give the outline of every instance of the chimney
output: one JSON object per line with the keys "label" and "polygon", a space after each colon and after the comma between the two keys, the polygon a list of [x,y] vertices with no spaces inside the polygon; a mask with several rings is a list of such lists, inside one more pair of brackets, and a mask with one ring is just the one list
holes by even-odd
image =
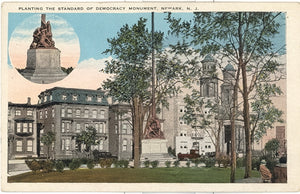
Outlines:
{"label": "chimney", "polygon": [[27,99],[27,104],[30,105],[31,105],[31,98],[29,96]]}

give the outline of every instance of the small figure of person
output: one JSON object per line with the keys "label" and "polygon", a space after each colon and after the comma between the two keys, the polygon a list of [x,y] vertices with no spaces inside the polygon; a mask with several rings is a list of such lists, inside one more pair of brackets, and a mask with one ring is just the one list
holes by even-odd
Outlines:
{"label": "small figure of person", "polygon": [[271,181],[272,175],[270,171],[266,166],[266,161],[264,160],[262,160],[260,166],[260,171],[259,169],[261,176],[261,177],[264,183],[271,183]]}

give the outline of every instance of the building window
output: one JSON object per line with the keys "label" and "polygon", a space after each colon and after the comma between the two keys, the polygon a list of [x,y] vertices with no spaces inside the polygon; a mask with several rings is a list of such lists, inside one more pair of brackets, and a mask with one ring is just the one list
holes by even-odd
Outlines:
{"label": "building window", "polygon": [[105,118],[105,112],[106,111],[102,110],[100,112],[100,118],[103,119]]}
{"label": "building window", "polygon": [[65,117],[65,109],[61,109],[61,117]]}
{"label": "building window", "polygon": [[70,123],[68,121],[66,124],[66,132],[69,132],[70,130]]}
{"label": "building window", "polygon": [[45,110],[45,118],[49,117],[48,116],[48,112],[49,111]]}
{"label": "building window", "polygon": [[68,108],[70,109],[67,109],[67,117],[72,117],[72,109]]}
{"label": "building window", "polygon": [[43,112],[41,110],[39,113],[39,118],[42,119],[43,117]]}
{"label": "building window", "polygon": [[179,112],[181,113],[185,113],[186,111],[186,110],[185,106],[180,106],[180,108]]}
{"label": "building window", "polygon": [[40,143],[40,153],[43,154],[44,154],[44,145],[41,141]]}
{"label": "building window", "polygon": [[186,125],[187,124],[187,120],[182,117],[179,118],[179,123],[182,125]]}
{"label": "building window", "polygon": [[61,132],[64,133],[65,131],[65,123],[63,121],[61,127]]}
{"label": "building window", "polygon": [[22,140],[17,140],[16,143],[16,151],[18,152],[22,152],[23,150],[23,144]]}
{"label": "building window", "polygon": [[23,123],[23,132],[26,133],[28,132],[28,124],[27,123]]}
{"label": "building window", "polygon": [[81,116],[81,112],[80,109],[76,109],[76,117],[80,117]]}
{"label": "building window", "polygon": [[97,118],[97,110],[93,110],[92,113],[92,118]]}
{"label": "building window", "polygon": [[67,100],[67,95],[63,94],[62,96],[62,100]]}
{"label": "building window", "polygon": [[17,132],[20,133],[21,131],[21,123],[17,123]]}
{"label": "building window", "polygon": [[122,147],[122,151],[127,151],[127,140],[125,138],[123,141]]}
{"label": "building window", "polygon": [[70,150],[70,139],[66,139],[65,142],[65,150]]}
{"label": "building window", "polygon": [[33,116],[33,111],[31,110],[27,110],[27,116]]}
{"label": "building window", "polygon": [[73,95],[72,98],[73,101],[77,101],[78,100],[78,96],[77,95]]}
{"label": "building window", "polygon": [[16,110],[15,113],[16,116],[20,116],[21,114],[21,110]]}
{"label": "building window", "polygon": [[86,123],[84,126],[84,130],[88,130],[87,129],[89,125]]}
{"label": "building window", "polygon": [[115,124],[115,134],[118,134],[118,126],[119,125]]}
{"label": "building window", "polygon": [[97,102],[101,102],[102,100],[102,98],[98,96],[97,98]]}
{"label": "building window", "polygon": [[62,139],[62,143],[61,146],[62,144],[61,150],[65,150],[65,139]]}
{"label": "building window", "polygon": [[99,124],[97,122],[95,125],[96,132],[99,133]]}
{"label": "building window", "polygon": [[86,100],[89,102],[92,101],[92,96],[87,96]]}
{"label": "building window", "polygon": [[89,117],[89,111],[90,110],[86,109],[84,111],[84,117],[87,118]]}
{"label": "building window", "polygon": [[123,123],[122,126],[122,134],[126,134],[127,132],[127,124]]}
{"label": "building window", "polygon": [[104,129],[104,125],[105,124],[101,123],[99,125],[99,133],[105,133]]}
{"label": "building window", "polygon": [[52,117],[53,119],[55,115],[54,108],[52,108],[52,113],[51,111],[52,115]]}
{"label": "building window", "polygon": [[104,148],[104,141],[102,140],[100,140],[99,145],[99,150],[103,150]]}
{"label": "building window", "polygon": [[31,134],[33,130],[33,123],[28,123],[28,130]]}
{"label": "building window", "polygon": [[80,127],[81,129],[80,123],[77,123],[76,126],[76,132],[80,132]]}
{"label": "building window", "polygon": [[33,141],[31,140],[27,140],[27,150],[28,152],[32,152],[33,150]]}
{"label": "building window", "polygon": [[180,136],[187,136],[187,132],[185,131],[181,131]]}

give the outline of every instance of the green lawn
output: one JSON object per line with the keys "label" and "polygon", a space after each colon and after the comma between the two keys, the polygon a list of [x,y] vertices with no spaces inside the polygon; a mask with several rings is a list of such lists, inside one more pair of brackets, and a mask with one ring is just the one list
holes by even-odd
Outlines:
{"label": "green lawn", "polygon": [[[18,175],[10,177],[8,177],[8,182],[70,182],[107,183],[147,183],[151,182],[162,183],[229,183],[230,172],[230,168],[159,168],[151,169],[147,168],[133,169],[127,168],[129,169],[115,168],[102,169],[78,169],[73,171],[71,170],[64,171],[63,173],[56,172],[44,173],[40,172],[36,173],[31,172]],[[243,177],[244,169],[237,169],[236,174],[236,179],[242,179]],[[260,177],[259,172],[255,171],[252,171],[252,177]]]}

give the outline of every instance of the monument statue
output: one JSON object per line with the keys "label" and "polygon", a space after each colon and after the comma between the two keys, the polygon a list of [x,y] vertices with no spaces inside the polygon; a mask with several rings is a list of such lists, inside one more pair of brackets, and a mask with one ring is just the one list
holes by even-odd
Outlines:
{"label": "monument statue", "polygon": [[162,131],[161,132],[161,128],[159,120],[157,117],[153,117],[155,118],[151,118],[147,124],[144,134],[144,139],[164,139],[164,135]]}
{"label": "monument statue", "polygon": [[55,48],[55,43],[52,39],[51,25],[49,20],[46,23],[46,16],[47,15],[43,14],[41,16],[41,26],[35,29],[35,30],[33,33],[33,40],[30,46],[30,49],[47,48]]}
{"label": "monument statue", "polygon": [[30,47],[27,51],[27,60],[26,67],[21,73],[25,78],[33,82],[41,84],[46,84],[55,82],[61,80],[66,77],[66,73],[62,71],[60,61],[60,50],[55,47],[55,43],[52,38],[52,34],[50,21],[46,21],[46,15],[41,13],[41,23],[40,27],[36,28],[33,33],[33,40]]}

